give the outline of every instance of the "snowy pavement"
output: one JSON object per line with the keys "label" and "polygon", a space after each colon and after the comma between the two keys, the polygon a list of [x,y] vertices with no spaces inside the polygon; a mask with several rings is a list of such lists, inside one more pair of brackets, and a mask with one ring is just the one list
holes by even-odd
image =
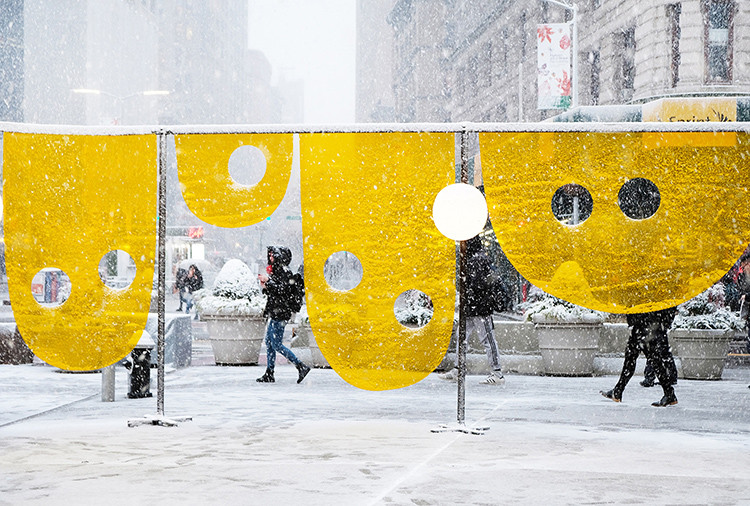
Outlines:
{"label": "snowy pavement", "polygon": [[116,402],[101,402],[101,375],[63,373],[44,365],[0,366],[0,504],[203,504],[211,502],[253,504],[750,504],[750,368],[726,369],[724,380],[715,382],[681,380],[677,386],[678,406],[654,409],[649,404],[660,397],[659,388],[643,389],[635,376],[619,405],[603,398],[597,392],[613,387],[616,377],[568,378],[508,375],[506,387],[478,385],[478,375],[467,378],[466,425],[490,425],[485,436],[430,432],[434,427],[456,421],[456,387],[433,374],[417,385],[394,391],[370,392],[351,387],[330,370],[313,370],[303,384],[295,384],[296,372],[289,364],[278,366],[276,384],[256,384],[263,367],[192,366],[166,374],[165,416],[189,415],[193,419],[176,427],[144,426],[129,428],[127,421],[156,414],[155,378],[152,382],[153,399],[127,399],[128,378],[123,368],[117,370]]}

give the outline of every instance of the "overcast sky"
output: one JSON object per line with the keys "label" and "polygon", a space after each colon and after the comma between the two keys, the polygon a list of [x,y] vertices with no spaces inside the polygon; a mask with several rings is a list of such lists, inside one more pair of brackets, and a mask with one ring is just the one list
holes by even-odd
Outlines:
{"label": "overcast sky", "polygon": [[263,51],[273,67],[273,84],[283,75],[288,79],[300,78],[304,80],[305,92],[304,123],[354,123],[355,10],[356,2],[352,0],[249,0],[249,48]]}

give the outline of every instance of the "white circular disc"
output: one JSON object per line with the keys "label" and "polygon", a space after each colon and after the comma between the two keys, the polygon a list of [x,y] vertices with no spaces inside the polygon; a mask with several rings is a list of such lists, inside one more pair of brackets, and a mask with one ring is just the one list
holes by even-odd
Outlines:
{"label": "white circular disc", "polygon": [[462,183],[457,183],[443,188],[436,196],[433,206],[433,220],[439,231],[448,238],[458,241],[468,240],[481,232],[487,222],[488,210],[485,198],[479,190],[474,186]]}

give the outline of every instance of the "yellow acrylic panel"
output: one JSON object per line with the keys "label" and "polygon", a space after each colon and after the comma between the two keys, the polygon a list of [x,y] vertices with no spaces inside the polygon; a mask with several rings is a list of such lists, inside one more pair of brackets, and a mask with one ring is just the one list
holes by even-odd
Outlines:
{"label": "yellow acrylic panel", "polygon": [[[156,138],[152,135],[117,136],[85,136],[5,133],[3,158],[6,259],[10,299],[20,334],[36,355],[51,365],[70,370],[91,370],[110,365],[128,354],[140,337],[148,316],[153,279],[156,242],[157,180]],[[69,298],[56,308],[44,307],[31,294],[32,279],[42,268],[59,268],[68,275],[72,286]],[[99,262],[106,253],[118,249],[127,252],[135,261],[135,278],[127,289],[112,289],[104,285],[98,273]]]}
{"label": "yellow acrylic panel", "polygon": [[[293,134],[187,134],[175,136],[178,173],[184,199],[190,210],[200,219],[210,224],[228,228],[236,228],[255,224],[270,216],[281,202],[285,194],[291,174],[293,147]],[[266,171],[261,181],[251,186],[239,184],[232,179],[229,172],[229,160],[233,152],[241,146],[256,146],[266,158]]]}
{"label": "yellow acrylic panel", "polygon": [[[307,307],[316,341],[331,366],[344,380],[360,388],[371,390],[394,389],[414,384],[428,375],[443,359],[449,343],[453,324],[455,300],[455,243],[440,234],[431,219],[433,199],[441,189],[454,182],[454,133],[346,133],[342,134],[300,134],[301,192]],[[401,293],[410,289],[420,290],[430,297],[434,306],[433,318],[424,327],[417,329],[403,327],[394,317],[394,302]],[[324,266],[329,256],[341,250],[354,254],[363,265],[363,279],[354,289],[342,291],[330,287],[324,277]]]}
{"label": "yellow acrylic panel", "polygon": [[[747,133],[680,132],[611,133],[563,132],[559,133],[480,133],[480,149],[490,217],[501,247],[518,272],[536,286],[563,299],[588,308],[615,313],[645,312],[672,307],[697,295],[719,280],[734,264],[750,240],[750,194],[750,138]],[[628,218],[618,206],[618,193],[623,184],[634,178],[645,178],[657,185],[662,203],[654,215],[641,221]],[[576,226],[565,225],[553,217],[551,202],[556,189],[571,182],[585,187],[594,199],[591,217]]]}

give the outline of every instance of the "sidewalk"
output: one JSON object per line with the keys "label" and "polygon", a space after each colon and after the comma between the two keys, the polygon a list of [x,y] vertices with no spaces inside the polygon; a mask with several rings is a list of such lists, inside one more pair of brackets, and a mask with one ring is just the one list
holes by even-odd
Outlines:
{"label": "sidewalk", "polygon": [[118,369],[115,403],[100,402],[101,375],[62,373],[47,365],[0,366],[0,504],[131,504],[138,501],[190,504],[231,501],[237,504],[626,504],[750,504],[750,368],[727,369],[722,382],[680,381],[676,391],[681,403],[668,409],[649,406],[662,395],[658,388],[642,389],[634,377],[620,405],[602,398],[597,391],[611,388],[616,377],[570,378],[508,375],[506,388],[478,385],[479,376],[468,376],[466,392],[466,425],[488,425],[491,429],[483,436],[430,432],[439,425],[456,421],[456,386],[432,374],[417,385],[393,391],[373,392],[352,388],[330,370],[313,370],[303,384],[296,384],[296,371],[290,364],[277,367],[277,384],[256,384],[263,367],[194,366],[169,372],[166,377],[165,416],[189,415],[193,419],[176,427],[145,426],[129,428],[126,421],[156,415],[156,381],[153,373],[152,399],[126,399],[128,377]]}

